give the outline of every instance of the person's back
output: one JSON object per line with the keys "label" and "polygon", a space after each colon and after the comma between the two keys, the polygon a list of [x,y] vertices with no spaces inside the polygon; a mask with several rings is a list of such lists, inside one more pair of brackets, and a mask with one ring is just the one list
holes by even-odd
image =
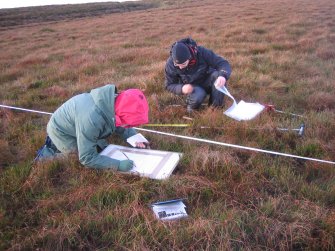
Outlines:
{"label": "person's back", "polygon": [[[73,97],[60,106],[53,114],[51,118],[48,123],[48,127],[56,128],[66,137],[68,137],[68,140],[62,140],[61,143],[57,143],[59,151],[60,149],[63,152],[68,152],[72,150],[77,150],[76,135],[76,128],[75,124],[76,122],[76,118],[79,117],[83,118],[91,114],[92,110],[95,106],[95,105],[91,96],[89,93],[84,93]],[[53,141],[57,141],[55,136],[55,140]]]}
{"label": "person's back", "polygon": [[47,127],[48,134],[56,146],[61,152],[66,153],[80,150],[77,148],[85,148],[84,146],[80,146],[81,140],[84,136],[79,133],[83,132],[87,133],[86,137],[91,138],[98,131],[102,133],[102,134],[96,136],[101,139],[105,138],[111,134],[115,129],[114,109],[115,87],[109,86],[105,86],[100,88],[95,89],[89,93],[84,93],[73,97],[67,101],[55,111],[50,120]]}
{"label": "person's back", "polygon": [[[123,168],[122,163],[126,161],[120,161],[104,156],[98,154],[99,150],[104,149],[108,144],[106,138],[115,132],[124,139],[126,139],[136,134],[136,131],[130,127],[148,123],[148,104],[145,97],[141,91],[136,89],[127,90],[117,95],[115,85],[107,85],[102,87],[94,89],[89,93],[80,94],[68,100],[54,112],[47,126],[48,137],[50,137],[50,141],[53,149],[62,153],[78,152],[80,162],[86,166],[96,168],[111,168],[120,170],[129,168],[130,164]],[[139,141],[139,147],[145,147]],[[132,161],[127,161],[127,163],[132,163]]]}

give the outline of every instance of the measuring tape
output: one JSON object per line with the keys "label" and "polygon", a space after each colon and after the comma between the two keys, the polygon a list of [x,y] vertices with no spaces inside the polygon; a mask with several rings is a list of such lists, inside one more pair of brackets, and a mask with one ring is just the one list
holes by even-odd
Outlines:
{"label": "measuring tape", "polygon": [[[331,161],[313,158],[300,156],[291,154],[284,153],[272,151],[260,149],[258,148],[249,147],[238,145],[221,142],[204,139],[186,136],[169,133],[152,130],[143,128],[140,128],[134,127],[136,130],[148,132],[162,135],[174,137],[191,140],[205,143],[218,145],[247,150],[275,155],[294,158],[313,161],[323,163],[331,164],[335,164],[335,162]],[[52,115],[52,113],[22,108],[4,105],[0,105],[0,107],[18,110],[37,113],[42,114]],[[184,126],[189,124],[181,124],[184,125]],[[170,124],[173,125],[175,124]]]}

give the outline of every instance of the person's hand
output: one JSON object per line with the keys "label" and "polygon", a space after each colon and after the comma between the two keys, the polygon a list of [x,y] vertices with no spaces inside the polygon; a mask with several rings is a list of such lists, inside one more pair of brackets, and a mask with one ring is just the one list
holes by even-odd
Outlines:
{"label": "person's hand", "polygon": [[135,144],[137,148],[146,148],[146,144],[145,146],[144,142],[136,142]]}
{"label": "person's hand", "polygon": [[182,89],[182,93],[185,94],[191,94],[193,91],[193,86],[190,84],[186,84],[184,85],[183,85]]}
{"label": "person's hand", "polygon": [[137,148],[139,148],[146,149],[144,148],[150,149],[150,143],[142,142],[136,142],[135,144]]}
{"label": "person's hand", "polygon": [[121,160],[119,164],[118,170],[124,172],[126,172],[132,169],[134,165],[134,162],[131,160]]}
{"label": "person's hand", "polygon": [[216,81],[215,84],[215,86],[220,88],[225,86],[226,80],[223,76],[219,76]]}

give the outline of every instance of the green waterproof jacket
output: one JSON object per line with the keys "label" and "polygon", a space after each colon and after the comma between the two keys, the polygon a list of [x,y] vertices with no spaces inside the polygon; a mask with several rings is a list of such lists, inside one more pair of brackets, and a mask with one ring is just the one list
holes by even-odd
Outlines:
{"label": "green waterproof jacket", "polygon": [[116,89],[114,85],[107,85],[102,87],[94,89],[89,93],[84,93],[73,97],[66,102],[54,112],[47,126],[47,133],[57,148],[63,153],[73,152],[77,151],[79,156],[79,160],[83,165],[94,168],[114,168],[116,171],[119,165],[119,161],[99,154],[97,149],[98,145],[102,150],[108,145],[106,138],[112,134],[115,133],[126,139],[136,134],[136,131],[132,128],[115,127],[115,116],[114,105],[116,93]]}

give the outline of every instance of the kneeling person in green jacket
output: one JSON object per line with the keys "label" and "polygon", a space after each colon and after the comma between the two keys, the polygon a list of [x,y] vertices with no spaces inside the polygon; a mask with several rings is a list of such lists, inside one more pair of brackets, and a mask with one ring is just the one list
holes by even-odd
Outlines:
{"label": "kneeling person in green jacket", "polygon": [[[122,171],[129,171],[133,166],[133,160],[124,160],[120,161],[99,154],[99,152],[108,146],[107,137],[114,133],[119,135],[125,140],[137,133],[132,127],[148,123],[148,103],[143,93],[137,89],[130,89],[117,94],[115,85],[108,85],[94,89],[89,93],[84,93],[73,97],[67,101],[54,112],[48,123],[47,128],[48,137],[46,143],[39,152],[37,159],[41,159],[55,155],[57,153],[65,153],[78,152],[80,163],[91,168],[108,169],[112,169]],[[137,142],[136,146],[140,148],[145,148],[144,142]]]}

